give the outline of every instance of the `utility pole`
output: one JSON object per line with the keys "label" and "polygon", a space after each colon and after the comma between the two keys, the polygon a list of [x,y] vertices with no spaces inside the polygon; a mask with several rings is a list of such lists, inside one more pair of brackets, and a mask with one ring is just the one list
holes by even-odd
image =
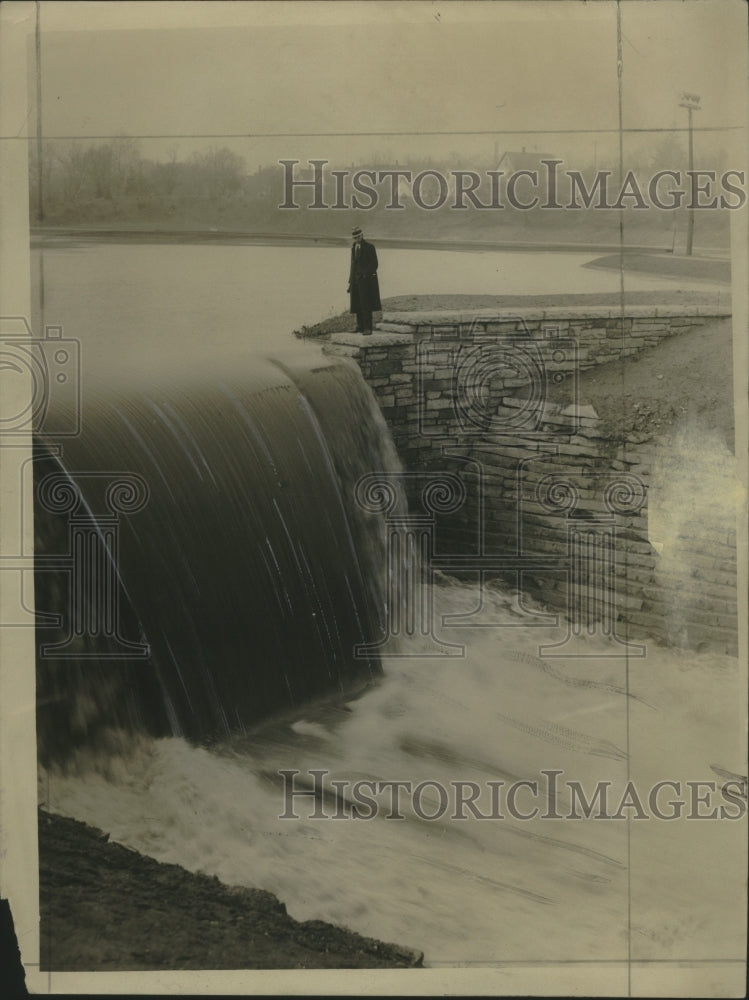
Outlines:
{"label": "utility pole", "polygon": [[[693,111],[701,110],[700,106],[701,96],[682,92],[679,106],[688,109],[688,139],[689,147],[688,156],[689,160],[690,184],[694,167],[693,146]],[[688,225],[686,255],[691,257],[693,249],[694,225],[694,186],[692,183],[692,195],[688,211]]]}

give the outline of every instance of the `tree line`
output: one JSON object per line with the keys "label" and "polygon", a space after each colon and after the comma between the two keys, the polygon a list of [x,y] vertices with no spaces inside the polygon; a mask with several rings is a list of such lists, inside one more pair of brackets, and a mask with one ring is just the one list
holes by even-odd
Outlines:
{"label": "tree line", "polygon": [[[407,231],[412,236],[436,238],[453,234],[485,239],[504,238],[532,229],[540,234],[565,231],[570,226],[600,230],[600,239],[615,223],[614,213],[583,212],[572,219],[566,211],[516,211],[510,206],[504,212],[452,212],[448,206],[435,212],[422,212],[409,204],[404,212],[387,212],[385,199],[371,211],[316,211],[303,207],[298,211],[283,211],[283,170],[278,163],[264,165],[251,172],[244,157],[225,146],[210,146],[181,157],[177,143],[170,147],[161,161],[143,156],[139,141],[126,135],[104,141],[55,139],[29,143],[30,219],[32,226],[61,226],[110,225],[135,228],[239,230],[272,233],[346,234],[353,224],[366,225],[383,235],[397,235]],[[687,168],[684,135],[665,133],[652,142],[644,142],[626,152],[625,170],[634,170],[645,182],[656,170]],[[410,158],[406,166],[414,173],[463,167],[485,170],[496,169],[498,150],[487,147],[485,156],[464,163],[458,153]],[[665,240],[659,233],[678,225],[674,212],[667,218],[655,212],[639,212],[634,223],[641,230],[652,230],[656,243]],[[616,176],[619,166],[593,154],[584,162],[568,163],[590,182],[597,171],[609,169]],[[382,153],[366,165],[372,169],[393,169],[393,160]],[[701,228],[727,227],[717,213],[710,213]],[[718,171],[725,165],[726,154],[721,150],[707,166]],[[300,161],[297,176],[311,176],[308,166]],[[513,154],[508,151],[501,168],[512,169]],[[326,192],[326,203],[335,203],[334,191]],[[332,169],[346,164],[329,164]]]}
{"label": "tree line", "polygon": [[83,211],[94,202],[128,201],[134,207],[156,207],[159,203],[199,198],[230,199],[249,192],[250,187],[263,188],[263,178],[251,183],[244,158],[226,147],[214,147],[192,153],[185,159],[179,159],[177,145],[171,148],[165,161],[156,161],[143,156],[137,140],[124,135],[104,142],[86,142],[79,140],[44,140],[41,144],[41,154],[36,142],[31,142],[29,154],[30,217],[33,224]]}

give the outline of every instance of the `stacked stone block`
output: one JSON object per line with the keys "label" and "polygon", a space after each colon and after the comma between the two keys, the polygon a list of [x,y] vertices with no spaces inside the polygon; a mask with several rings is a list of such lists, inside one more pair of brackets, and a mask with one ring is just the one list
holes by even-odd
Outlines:
{"label": "stacked stone block", "polygon": [[[502,574],[508,583],[521,586],[556,610],[570,613],[573,590],[575,606],[594,618],[613,608],[619,632],[628,636],[647,636],[677,645],[736,653],[737,629],[735,524],[686,524],[681,542],[690,564],[689,578],[666,571],[649,539],[647,496],[656,450],[665,439],[633,432],[618,447],[605,436],[595,410],[574,398],[575,373],[601,363],[628,357],[681,331],[713,322],[725,314],[713,309],[632,307],[624,317],[602,309],[526,310],[516,316],[500,317],[488,311],[387,314],[373,338],[334,334],[324,346],[327,353],[352,357],[376,396],[406,470],[459,471],[466,481],[468,497],[460,516],[451,518],[447,551],[489,555],[533,555],[548,560],[547,568]],[[606,566],[605,578],[587,579],[579,561],[562,570],[557,564],[570,555],[572,537],[583,538],[593,564]],[[570,400],[555,404],[536,383],[539,370],[546,382],[570,389]],[[616,541],[612,559],[610,549],[611,532]],[[543,490],[556,485],[550,498]]]}

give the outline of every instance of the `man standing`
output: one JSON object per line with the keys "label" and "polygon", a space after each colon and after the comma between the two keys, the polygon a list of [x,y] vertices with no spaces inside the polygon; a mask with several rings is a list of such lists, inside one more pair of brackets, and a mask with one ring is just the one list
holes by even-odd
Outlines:
{"label": "man standing", "polygon": [[350,312],[357,315],[357,331],[367,336],[372,333],[372,313],[381,309],[380,295],[377,275],[378,261],[375,246],[364,240],[361,228],[357,227],[352,230],[353,240],[348,291],[350,295]]}

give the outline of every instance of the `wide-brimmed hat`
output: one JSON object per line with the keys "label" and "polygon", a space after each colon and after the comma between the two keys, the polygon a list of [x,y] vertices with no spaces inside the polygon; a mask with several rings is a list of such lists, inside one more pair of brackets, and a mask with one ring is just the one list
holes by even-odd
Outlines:
{"label": "wide-brimmed hat", "polygon": [[364,234],[360,227],[355,227],[352,231],[352,237],[356,237]]}

